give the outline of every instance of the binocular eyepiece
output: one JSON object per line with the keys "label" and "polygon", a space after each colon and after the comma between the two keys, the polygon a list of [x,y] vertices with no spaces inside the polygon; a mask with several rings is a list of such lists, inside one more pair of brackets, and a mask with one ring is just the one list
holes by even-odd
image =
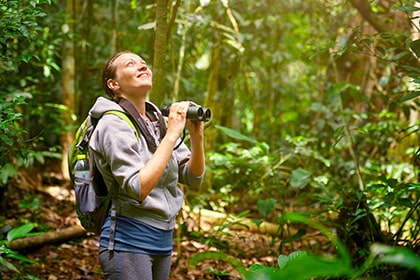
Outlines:
{"label": "binocular eyepiece", "polygon": [[[210,121],[211,117],[211,111],[210,109],[199,106],[194,105],[190,105],[188,109],[186,117],[188,120],[197,121],[201,121],[206,122]],[[170,104],[169,106],[165,106],[161,108],[161,111],[164,116],[168,116],[169,114],[170,108]]]}

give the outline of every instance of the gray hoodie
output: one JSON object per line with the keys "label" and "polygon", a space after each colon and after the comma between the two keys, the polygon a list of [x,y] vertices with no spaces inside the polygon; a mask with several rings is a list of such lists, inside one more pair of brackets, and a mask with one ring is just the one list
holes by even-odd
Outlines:
{"label": "gray hoodie", "polygon": [[[158,183],[143,201],[139,201],[140,195],[140,187],[139,173],[154,153],[148,150],[146,140],[140,132],[138,138],[135,132],[127,122],[112,114],[103,115],[106,111],[113,110],[124,111],[118,104],[103,97],[99,97],[89,113],[95,118],[100,118],[89,144],[94,153],[96,165],[102,174],[108,189],[117,188],[118,198],[112,200],[116,206],[118,215],[129,217],[163,230],[169,230],[174,228],[176,215],[181,208],[183,201],[183,193],[178,186],[178,182],[197,188],[201,184],[204,174],[199,177],[193,175],[188,168],[190,152],[184,143],[173,152],[172,156],[165,170]],[[158,140],[155,132],[158,131],[158,122],[148,122],[148,128],[155,131],[152,135]]]}

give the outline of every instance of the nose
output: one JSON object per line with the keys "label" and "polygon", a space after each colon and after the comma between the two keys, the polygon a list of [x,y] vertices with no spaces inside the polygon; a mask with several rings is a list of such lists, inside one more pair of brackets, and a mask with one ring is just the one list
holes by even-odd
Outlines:
{"label": "nose", "polygon": [[144,71],[148,69],[146,68],[148,68],[146,63],[140,63],[138,66],[138,70],[140,71]]}

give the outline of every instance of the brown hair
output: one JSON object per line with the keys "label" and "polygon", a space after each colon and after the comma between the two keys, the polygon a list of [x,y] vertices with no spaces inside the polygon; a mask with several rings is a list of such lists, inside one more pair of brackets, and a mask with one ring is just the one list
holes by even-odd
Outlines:
{"label": "brown hair", "polygon": [[102,86],[108,96],[114,101],[118,101],[119,97],[117,96],[115,92],[108,87],[107,82],[110,79],[114,79],[116,75],[116,67],[113,63],[118,57],[124,54],[130,53],[134,53],[133,52],[126,50],[127,51],[122,51],[115,54],[107,63],[103,71],[102,76]]}

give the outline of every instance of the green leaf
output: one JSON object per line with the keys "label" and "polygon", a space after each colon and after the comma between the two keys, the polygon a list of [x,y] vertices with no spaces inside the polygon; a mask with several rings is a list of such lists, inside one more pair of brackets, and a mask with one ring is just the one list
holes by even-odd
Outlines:
{"label": "green leaf", "polygon": [[394,247],[386,245],[380,244],[373,244],[371,247],[371,253],[376,256],[379,256],[378,261],[379,263],[397,265],[413,269],[420,273],[420,257],[413,252],[407,248],[403,247]]}
{"label": "green leaf", "polygon": [[413,99],[418,97],[419,95],[420,97],[420,91],[410,91],[407,95],[403,96],[399,101],[400,102],[405,102]]}
{"label": "green leaf", "polygon": [[281,218],[282,221],[285,222],[289,221],[290,222],[302,223],[312,227],[318,230],[328,238],[334,245],[339,253],[341,257],[342,263],[347,266],[351,266],[352,260],[346,248],[343,243],[324,226],[320,223],[312,220],[304,215],[299,213],[295,213],[291,212],[293,213],[288,213],[284,214]]}
{"label": "green leaf", "polygon": [[195,266],[200,262],[208,259],[225,261],[231,264],[241,275],[245,275],[247,273],[246,269],[240,260],[237,259],[225,253],[219,252],[204,252],[196,254],[190,259],[189,265],[191,266]]}
{"label": "green leaf", "polygon": [[308,255],[308,253],[304,251],[295,251],[291,253],[288,258],[289,258],[291,262],[292,261],[299,259],[300,257]]}
{"label": "green leaf", "polygon": [[274,272],[275,270],[276,269],[272,267],[259,264],[254,264],[249,267],[249,269],[250,271],[255,272]]}
{"label": "green leaf", "polygon": [[415,41],[410,42],[410,46],[411,50],[415,53],[418,58],[420,58],[420,39],[416,39],[418,40],[413,40]]}
{"label": "green leaf", "polygon": [[4,255],[8,258],[18,260],[24,262],[35,264],[37,263],[37,262],[22,255],[8,248],[4,245],[3,245],[1,246],[0,247],[0,255]]}
{"label": "green leaf", "polygon": [[8,232],[7,237],[7,241],[11,242],[12,241],[19,238],[25,237],[29,232],[33,230],[34,226],[34,224],[33,223],[29,223],[13,229]]}
{"label": "green leaf", "polygon": [[282,269],[286,267],[288,263],[294,261],[296,262],[300,257],[308,255],[307,254],[307,252],[303,251],[294,251],[288,256],[284,255],[280,255],[278,258],[278,263],[279,269]]}
{"label": "green leaf", "polygon": [[11,164],[9,163],[7,163],[1,168],[0,173],[0,185],[6,185],[8,179],[14,177],[18,172],[16,168]]}
{"label": "green leaf", "polygon": [[28,54],[23,54],[22,57],[22,61],[25,61],[23,62],[28,63],[32,57],[32,55]]}
{"label": "green leaf", "polygon": [[311,180],[311,176],[312,174],[308,171],[304,169],[300,168],[296,168],[298,169],[293,170],[291,174],[291,186],[294,188],[299,189],[303,189]]}
{"label": "green leaf", "polygon": [[6,260],[0,256],[0,268],[8,270],[11,270],[15,272],[19,273],[19,270],[11,263]]}
{"label": "green leaf", "polygon": [[321,277],[327,277],[350,276],[354,274],[354,271],[351,266],[344,265],[340,260],[334,258],[330,259],[318,256],[305,254],[307,252],[298,252],[294,258],[290,258],[289,256],[287,264],[283,269],[279,269],[276,273],[273,274],[271,279],[291,279],[300,280]]}
{"label": "green leaf", "polygon": [[247,141],[253,143],[258,143],[257,141],[249,137],[244,135],[237,131],[229,128],[218,125],[215,126],[215,127],[220,130],[226,135],[230,137],[238,140],[242,140]]}
{"label": "green leaf", "polygon": [[257,203],[259,214],[265,218],[269,215],[277,204],[277,200],[273,198],[270,198],[266,199],[258,199]]}
{"label": "green leaf", "polygon": [[252,221],[258,226],[256,227],[260,227],[260,225],[265,221],[262,219],[253,219]]}
{"label": "green leaf", "polygon": [[280,254],[277,261],[278,265],[280,269],[284,268],[287,264],[289,260],[288,256],[284,255],[285,254]]}
{"label": "green leaf", "polygon": [[412,12],[419,11],[420,9],[419,7],[417,7],[410,5],[403,5],[399,6],[396,6],[392,9],[397,10],[408,12]]}
{"label": "green leaf", "polygon": [[41,164],[44,164],[45,160],[43,154],[41,153],[34,153],[33,155],[37,161]]}

